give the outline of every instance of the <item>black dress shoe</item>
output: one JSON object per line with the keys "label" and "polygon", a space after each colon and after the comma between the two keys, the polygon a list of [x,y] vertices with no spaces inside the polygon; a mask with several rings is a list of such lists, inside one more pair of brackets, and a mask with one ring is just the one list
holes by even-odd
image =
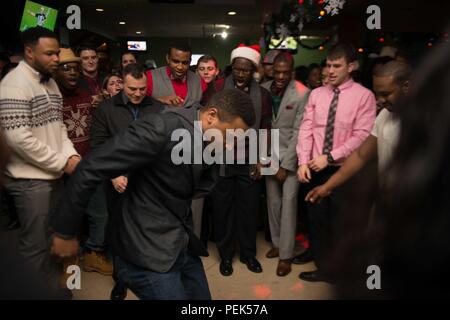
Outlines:
{"label": "black dress shoe", "polygon": [[308,263],[313,261],[314,259],[312,252],[312,250],[308,249],[307,250],[293,258],[292,261],[293,264],[295,264],[299,265]]}
{"label": "black dress shoe", "polygon": [[299,278],[305,281],[312,282],[325,282],[334,283],[330,277],[317,270],[315,271],[307,272],[303,272],[299,274]]}
{"label": "black dress shoe", "polygon": [[256,258],[252,257],[253,258],[241,258],[240,260],[241,262],[246,264],[248,269],[251,271],[255,273],[260,273],[262,272],[262,268],[260,264]]}
{"label": "black dress shoe", "polygon": [[226,260],[222,260],[220,264],[220,273],[224,276],[230,276],[233,272],[232,261],[230,260],[224,259]]}
{"label": "black dress shoe", "polygon": [[114,287],[111,292],[110,299],[111,300],[125,300],[125,299],[127,295],[127,287],[122,284],[118,282],[116,282]]}

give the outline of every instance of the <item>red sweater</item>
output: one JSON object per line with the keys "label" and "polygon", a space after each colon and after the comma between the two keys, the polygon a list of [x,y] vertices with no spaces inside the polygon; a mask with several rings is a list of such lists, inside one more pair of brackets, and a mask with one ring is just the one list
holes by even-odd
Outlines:
{"label": "red sweater", "polygon": [[[171,72],[170,67],[166,67],[166,71],[168,76],[171,81],[175,94],[179,97],[183,99],[186,99],[188,92],[188,88],[187,81],[174,80],[170,78]],[[147,74],[147,94],[148,96],[152,96],[153,92],[153,79],[151,71],[147,71],[146,76]],[[203,93],[207,89],[207,85],[205,81],[201,78],[201,85]]]}
{"label": "red sweater", "polygon": [[83,157],[89,152],[90,148],[89,144],[92,120],[92,115],[94,111],[94,108],[91,103],[91,97],[87,91],[78,88],[75,92],[68,92],[62,89],[61,90],[63,97],[63,119],[67,129],[69,139],[72,141],[77,152]]}

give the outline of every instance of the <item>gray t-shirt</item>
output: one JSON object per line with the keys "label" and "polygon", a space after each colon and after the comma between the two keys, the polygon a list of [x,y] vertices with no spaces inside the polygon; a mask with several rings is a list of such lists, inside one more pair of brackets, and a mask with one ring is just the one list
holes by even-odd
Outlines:
{"label": "gray t-shirt", "polygon": [[378,166],[379,172],[383,171],[389,163],[392,158],[394,150],[398,141],[400,130],[400,123],[398,119],[394,117],[393,113],[384,108],[380,113],[377,118],[373,129],[371,135],[377,138],[378,158]]}

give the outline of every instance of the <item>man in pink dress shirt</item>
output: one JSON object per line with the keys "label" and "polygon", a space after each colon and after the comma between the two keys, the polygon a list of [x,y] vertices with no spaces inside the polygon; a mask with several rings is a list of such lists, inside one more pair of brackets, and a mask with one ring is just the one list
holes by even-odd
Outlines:
{"label": "man in pink dress shirt", "polygon": [[[331,48],[327,56],[327,67],[329,71],[329,84],[318,88],[312,91],[305,109],[304,117],[300,126],[297,147],[297,153],[299,161],[298,177],[301,183],[307,183],[311,189],[326,182],[339,168],[343,162],[354,150],[358,148],[371,132],[376,116],[376,101],[372,92],[352,80],[350,75],[353,70],[356,57],[354,49],[349,45],[339,44]],[[303,272],[299,274],[300,279],[313,282],[320,281],[332,282],[333,277],[330,273],[327,260],[332,248],[333,238],[332,231],[334,219],[338,213],[339,201],[339,190],[335,190],[331,196],[319,203],[308,203],[308,214],[310,222],[310,233],[312,249],[312,255],[318,270],[310,272]],[[309,262],[306,258],[304,262]]]}

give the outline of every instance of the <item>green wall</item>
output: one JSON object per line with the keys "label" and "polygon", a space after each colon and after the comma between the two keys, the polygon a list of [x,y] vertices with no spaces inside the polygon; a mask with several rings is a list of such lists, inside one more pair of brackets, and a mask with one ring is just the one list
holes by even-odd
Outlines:
{"label": "green wall", "polygon": [[[326,57],[326,48],[322,51],[318,49],[314,50],[309,49],[298,46],[298,53],[294,55],[295,66],[299,66],[302,65],[307,66],[312,63],[320,64]],[[316,46],[322,43],[322,40],[304,40],[301,42],[308,46]]]}

